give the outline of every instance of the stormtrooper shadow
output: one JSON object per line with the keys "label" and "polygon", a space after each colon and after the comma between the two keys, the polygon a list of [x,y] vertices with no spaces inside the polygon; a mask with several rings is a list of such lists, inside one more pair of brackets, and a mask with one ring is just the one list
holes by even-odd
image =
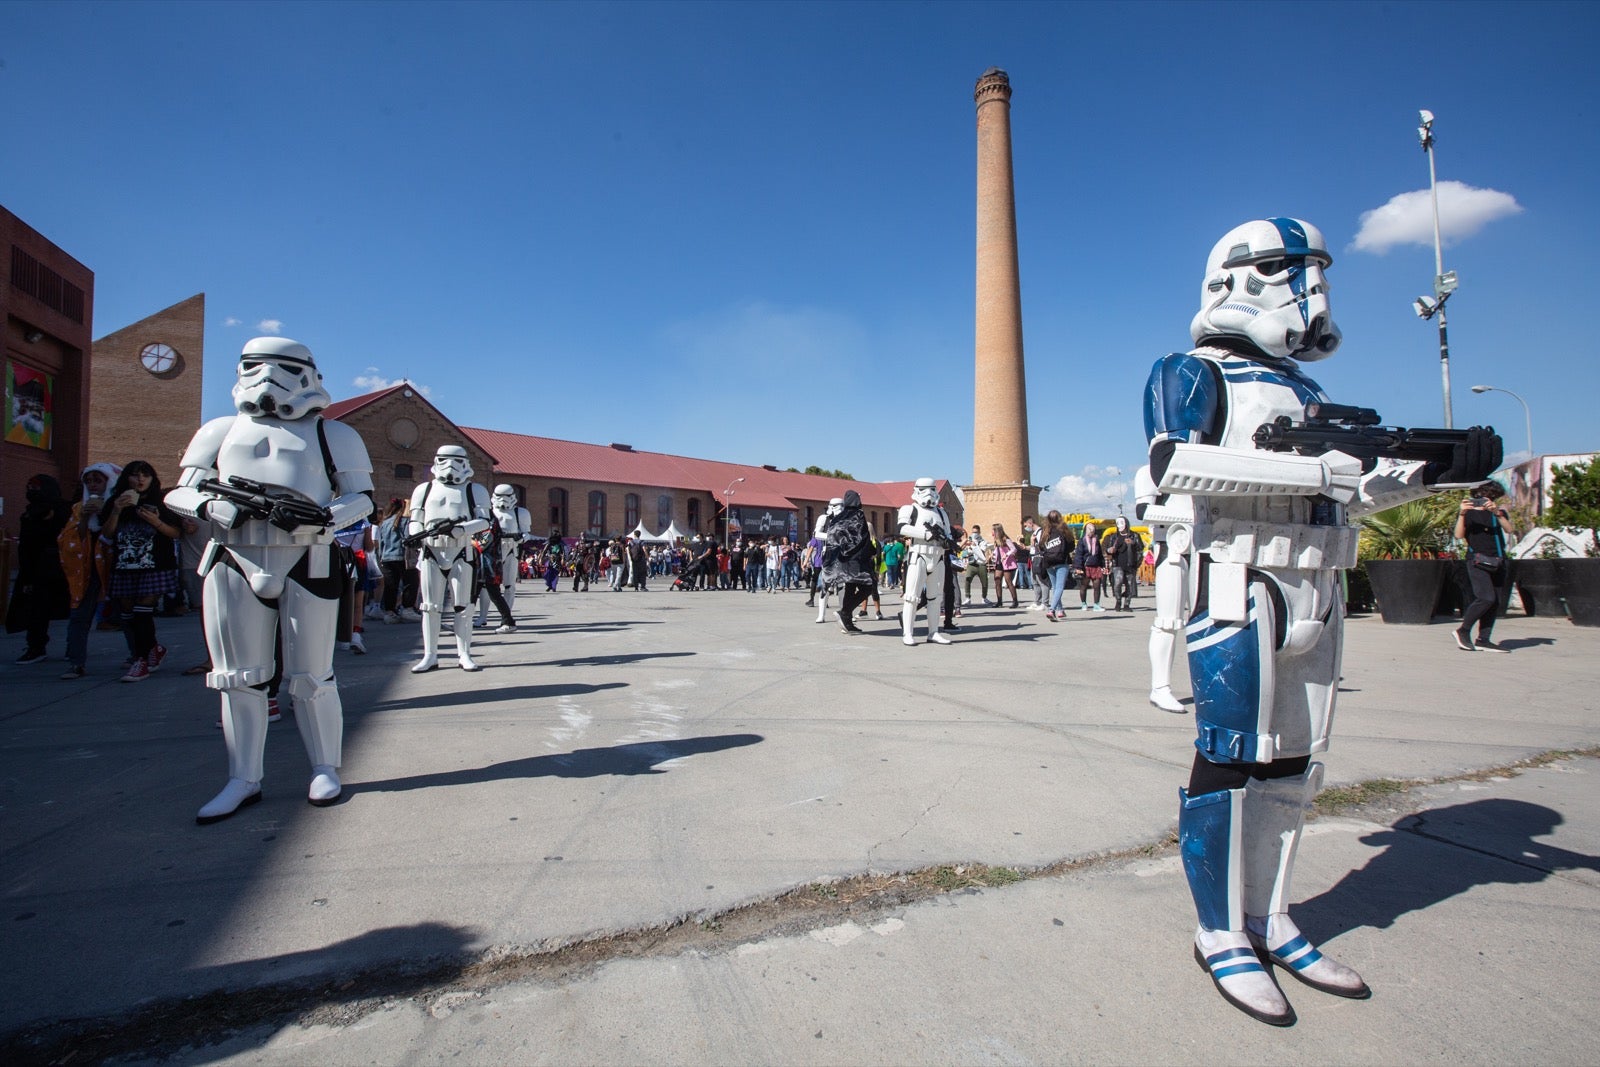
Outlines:
{"label": "stormtrooper shadow", "polygon": [[1484,884],[1534,884],[1559,871],[1600,871],[1600,858],[1573,852],[1535,840],[1552,833],[1564,820],[1554,809],[1524,801],[1494,798],[1425,811],[1400,819],[1391,827],[1361,837],[1362,844],[1385,847],[1360,868],[1352,871],[1325,892],[1296,906],[1297,916],[1326,939],[1357,927],[1389,928],[1408,913],[1427,909]]}
{"label": "stormtrooper shadow", "polygon": [[347,786],[347,793],[394,792],[440,787],[482,784],[490,782],[543,777],[582,778],[665,774],[660,764],[682,757],[746,746],[764,741],[764,736],[752,734],[730,734],[574,750],[568,753],[526,757],[481,767],[419,775]]}

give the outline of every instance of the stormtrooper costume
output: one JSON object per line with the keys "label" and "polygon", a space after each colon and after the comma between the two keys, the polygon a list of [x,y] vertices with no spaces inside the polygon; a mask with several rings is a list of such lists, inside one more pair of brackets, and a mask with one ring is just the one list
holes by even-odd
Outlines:
{"label": "stormtrooper costume", "polygon": [[[323,420],[319,412],[331,402],[308,347],[283,337],[261,337],[244,345],[232,394],[238,413],[205,423],[182,456],[180,481],[165,499],[176,512],[211,523],[211,540],[196,570],[203,576],[204,625],[212,667],[205,684],[221,693],[223,731],[229,758],[229,780],[221,792],[198,811],[197,823],[213,823],[260,799],[268,715],[268,684],[274,674],[275,636],[282,624],[283,688],[294,698],[296,721],[313,768],[308,797],[313,806],[332,804],[341,793],[342,707],[331,662],[343,579],[331,547],[334,533],[373,511],[371,464],[360,435],[342,423]],[[254,518],[250,508],[199,486],[207,480],[227,481],[235,476],[261,483],[269,492],[327,508],[332,520],[328,525],[303,525],[276,508],[268,518]]]}
{"label": "stormtrooper costume", "polygon": [[[500,530],[499,544],[494,549],[502,577],[502,593],[509,609],[514,607],[519,571],[519,554],[521,544],[531,536],[531,515],[527,508],[518,506],[518,496],[514,486],[502,483],[494,488],[491,499],[492,515]],[[486,625],[490,600],[487,591],[479,591],[476,625]]]}
{"label": "stormtrooper costume", "polygon": [[[1172,513],[1155,512],[1186,595],[1185,639],[1195,704],[1197,754],[1188,788],[1180,790],[1179,845],[1199,920],[1193,953],[1226,1000],[1262,1022],[1290,1026],[1296,1017],[1272,975],[1273,964],[1315,989],[1358,1000],[1371,994],[1357,972],[1317,951],[1288,916],[1289,885],[1306,807],[1319,790],[1323,767],[1309,758],[1326,749],[1340,673],[1344,606],[1338,572],[1356,564],[1357,532],[1352,517],[1485,477],[1486,447],[1464,446],[1450,465],[1383,459],[1364,463],[1336,450],[1308,456],[1258,450],[1251,436],[1258,426],[1285,415],[1299,422],[1308,402],[1328,400],[1297,364],[1331,356],[1341,339],[1331,317],[1324,271],[1332,261],[1320,231],[1297,219],[1278,218],[1247,223],[1227,233],[1211,251],[1191,332],[1197,348],[1156,361],[1144,397],[1155,505],[1172,505]],[[1184,604],[1169,590],[1158,611],[1165,633]],[[1493,431],[1473,427],[1473,441],[1481,446]]]}
{"label": "stormtrooper costume", "polygon": [[468,612],[473,587],[474,551],[472,537],[490,526],[490,496],[482,486],[472,482],[473,471],[465,448],[446,444],[437,448],[432,469],[433,479],[418,486],[411,497],[408,532],[413,537],[426,533],[419,559],[419,610],[422,614],[423,658],[410,669],[415,674],[437,669],[442,615],[447,584],[450,594],[459,667],[468,672],[480,669],[470,656],[472,620]]}
{"label": "stormtrooper costume", "polygon": [[913,633],[918,604],[925,591],[928,599],[926,614],[929,643],[948,644],[952,641],[939,630],[944,592],[944,570],[947,565],[948,547],[952,539],[948,516],[939,502],[936,483],[930,478],[919,478],[914,485],[911,503],[900,508],[898,513],[899,533],[908,539],[909,546],[905,560],[905,593],[901,613],[903,644],[916,645]]}
{"label": "stormtrooper costume", "polygon": [[1171,667],[1176,648],[1176,636],[1184,628],[1189,558],[1187,553],[1170,551],[1167,544],[1167,527],[1174,523],[1190,526],[1193,521],[1192,502],[1186,494],[1159,494],[1147,465],[1140,467],[1135,476],[1136,516],[1149,527],[1154,558],[1154,594],[1156,614],[1152,624],[1148,650],[1151,669],[1150,703],[1161,710],[1183,715],[1187,709],[1171,690]]}
{"label": "stormtrooper costume", "polygon": [[[823,514],[819,516],[814,525],[814,538],[825,543],[828,526],[843,512],[843,497],[831,498]],[[813,587],[818,606],[818,615],[815,621],[820,624],[825,621],[828,597],[828,588],[822,577],[822,568],[818,566],[813,577]]]}

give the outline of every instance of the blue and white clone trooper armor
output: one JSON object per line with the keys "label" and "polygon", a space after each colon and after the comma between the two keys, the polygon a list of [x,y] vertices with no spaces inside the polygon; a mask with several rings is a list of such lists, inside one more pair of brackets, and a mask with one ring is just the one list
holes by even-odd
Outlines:
{"label": "blue and white clone trooper armor", "polygon": [[[1194,955],[1227,1001],[1264,1023],[1291,1026],[1296,1016],[1273,978],[1273,964],[1315,989],[1356,1000],[1371,995],[1359,974],[1310,945],[1287,914],[1289,886],[1306,807],[1318,791],[1323,767],[1309,758],[1326,749],[1340,673],[1344,606],[1338,572],[1355,565],[1358,531],[1351,518],[1452,486],[1480,482],[1499,462],[1501,444],[1491,429],[1410,431],[1376,426],[1376,412],[1333,405],[1297,364],[1327,358],[1339,345],[1323,273],[1332,261],[1318,228],[1295,219],[1276,218],[1247,223],[1226,234],[1211,252],[1191,333],[1196,349],[1158,359],[1149,377],[1144,404],[1154,514],[1164,524],[1167,554],[1185,559],[1169,576],[1186,581],[1186,618],[1184,634],[1195,703],[1197,751],[1188,788],[1180,791],[1179,845],[1199,919]],[[1436,443],[1432,451],[1397,443],[1422,438]],[[1299,435],[1287,446],[1272,444],[1272,433]]]}
{"label": "blue and white clone trooper armor", "polygon": [[442,615],[447,585],[450,594],[458,663],[462,670],[473,672],[480,669],[470,655],[472,623],[470,611],[476,555],[471,538],[490,527],[491,495],[481,486],[471,481],[474,472],[465,448],[447,444],[436,449],[432,480],[416,487],[410,502],[408,540],[421,545],[419,561],[419,609],[422,615],[423,659],[410,669],[416,674],[437,669]]}
{"label": "blue and white clone trooper armor", "polygon": [[319,412],[331,402],[311,354],[305,345],[282,337],[260,337],[244,345],[233,395],[238,414],[206,422],[182,456],[180,483],[165,498],[172,510],[211,523],[212,539],[197,568],[204,579],[204,622],[212,669],[205,684],[221,692],[222,722],[229,759],[229,782],[196,816],[200,824],[215,822],[260,799],[268,715],[268,685],[274,675],[275,635],[282,630],[283,689],[294,698],[296,721],[314,770],[308,797],[313,806],[331,805],[341,794],[342,707],[332,666],[339,601],[344,580],[330,550],[334,533],[371,513],[371,463],[360,436],[345,424],[322,420]]}

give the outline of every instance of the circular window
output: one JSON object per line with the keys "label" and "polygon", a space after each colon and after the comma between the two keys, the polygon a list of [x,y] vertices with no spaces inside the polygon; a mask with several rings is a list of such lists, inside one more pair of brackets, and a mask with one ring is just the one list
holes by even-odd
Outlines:
{"label": "circular window", "polygon": [[420,438],[420,430],[414,421],[406,417],[398,417],[388,425],[387,434],[390,441],[401,449],[409,449],[415,446]]}
{"label": "circular window", "polygon": [[143,347],[140,354],[141,363],[150,374],[164,376],[173,372],[177,367],[179,357],[177,352],[167,344],[153,343]]}

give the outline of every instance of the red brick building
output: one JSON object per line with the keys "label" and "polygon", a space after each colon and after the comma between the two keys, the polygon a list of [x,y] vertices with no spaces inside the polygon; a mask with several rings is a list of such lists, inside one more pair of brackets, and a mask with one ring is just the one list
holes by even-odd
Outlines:
{"label": "red brick building", "polygon": [[136,458],[150,462],[166,488],[176,484],[180,457],[201,424],[205,294],[197,294],[93,342],[92,357],[94,388],[90,405],[88,462],[107,462],[123,465]]}
{"label": "red brick building", "polygon": [[16,519],[25,505],[25,484],[32,475],[44,473],[55,477],[71,497],[88,453],[90,374],[94,276],[89,269],[5,209],[0,206],[0,316],[3,320],[4,409],[0,422],[0,535],[15,537]]}
{"label": "red brick building", "polygon": [[[415,484],[428,478],[434,449],[441,444],[461,444],[469,450],[478,482],[489,487],[502,483],[515,485],[540,534],[556,528],[565,536],[607,537],[629,533],[641,526],[654,536],[672,529],[683,536],[726,536],[730,509],[733,535],[807,537],[829,500],[852,488],[860,494],[869,520],[880,533],[893,527],[896,509],[910,500],[912,481],[869,483],[640,450],[626,443],[588,444],[480,428],[457,427],[411,386],[403,384],[335,403],[324,413],[359,430],[375,463],[374,479],[380,504],[393,495],[408,495]],[[961,522],[961,507],[948,481],[940,481],[941,497],[954,522]]]}

